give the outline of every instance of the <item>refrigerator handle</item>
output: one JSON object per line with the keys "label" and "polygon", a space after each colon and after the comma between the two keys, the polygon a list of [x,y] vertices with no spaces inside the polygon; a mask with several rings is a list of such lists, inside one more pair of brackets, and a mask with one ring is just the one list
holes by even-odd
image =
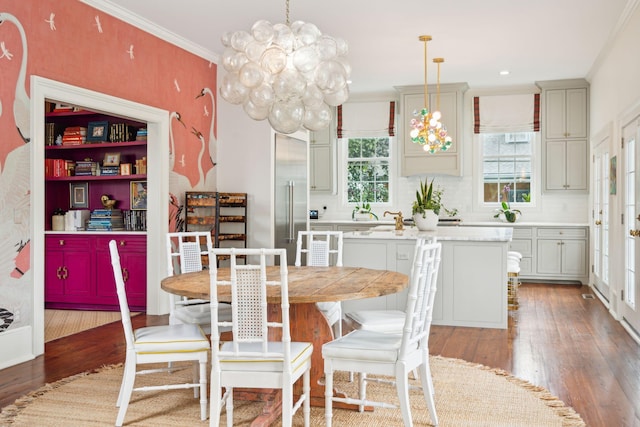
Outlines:
{"label": "refrigerator handle", "polygon": [[288,220],[289,236],[286,243],[291,243],[295,241],[294,216],[294,188],[295,184],[293,180],[288,182],[289,192],[289,207]]}

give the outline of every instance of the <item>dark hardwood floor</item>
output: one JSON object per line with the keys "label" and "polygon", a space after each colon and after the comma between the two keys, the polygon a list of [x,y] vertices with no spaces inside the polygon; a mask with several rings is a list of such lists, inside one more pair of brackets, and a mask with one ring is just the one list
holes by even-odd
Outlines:
{"label": "dark hardwood floor", "polygon": [[[640,347],[608,313],[599,299],[583,299],[582,293],[591,293],[587,286],[565,285],[525,284],[519,288],[520,308],[510,316],[509,328],[505,330],[432,326],[430,353],[462,359],[509,371],[516,376],[546,388],[580,413],[587,426],[625,427],[640,426]],[[10,404],[18,397],[47,383],[78,373],[105,365],[122,362],[124,358],[124,340],[120,322],[117,322],[48,343],[45,347],[45,355],[34,360],[0,371],[0,408]],[[133,318],[134,327],[166,323],[168,317],[139,315]]]}

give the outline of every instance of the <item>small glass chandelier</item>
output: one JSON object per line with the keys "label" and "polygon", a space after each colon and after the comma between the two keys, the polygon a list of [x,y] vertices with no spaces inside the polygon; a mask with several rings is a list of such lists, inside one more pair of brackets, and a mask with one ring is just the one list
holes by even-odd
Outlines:
{"label": "small glass chandelier", "polygon": [[421,35],[419,40],[424,42],[424,107],[419,111],[414,111],[414,118],[412,118],[410,123],[411,127],[410,135],[412,142],[422,145],[424,150],[432,154],[438,151],[445,151],[452,145],[452,138],[448,136],[446,127],[440,122],[441,114],[439,110],[440,104],[440,64],[445,60],[442,58],[436,58],[432,61],[438,64],[437,85],[437,110],[430,111],[429,106],[429,102],[427,80],[427,42],[432,40],[432,37],[428,35]]}
{"label": "small glass chandelier", "polygon": [[225,49],[222,56],[222,62],[227,73],[221,80],[220,95],[231,104],[242,104],[245,112],[254,120],[268,119],[272,127],[278,132],[289,134],[303,128],[314,131],[326,128],[332,120],[331,106],[338,106],[347,101],[349,94],[347,83],[351,69],[345,57],[348,51],[347,43],[341,39],[323,35],[314,24],[301,21],[289,22],[289,0],[286,0],[286,24],[272,24],[265,20],[256,21],[249,32],[243,30],[227,33],[221,38]]}

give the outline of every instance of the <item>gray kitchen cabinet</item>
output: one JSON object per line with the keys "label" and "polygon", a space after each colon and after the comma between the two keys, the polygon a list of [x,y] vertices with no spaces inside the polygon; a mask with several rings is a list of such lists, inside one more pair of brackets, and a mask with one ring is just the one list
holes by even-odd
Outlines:
{"label": "gray kitchen cabinet", "polygon": [[[463,96],[468,87],[466,83],[440,85],[440,102],[439,109],[442,114],[441,121],[446,128],[453,141],[451,147],[446,151],[442,151],[432,154],[425,152],[422,145],[414,143],[410,137],[411,128],[410,123],[415,111],[420,111],[424,106],[424,85],[414,86],[399,86],[395,88],[400,93],[400,108],[401,112],[398,127],[398,137],[401,159],[401,176],[432,174],[462,176],[462,145],[463,106]],[[436,85],[428,85],[430,111],[438,110],[437,89]]]}
{"label": "gray kitchen cabinet", "polygon": [[543,107],[542,112],[543,182],[543,191],[576,191],[583,192],[588,189],[588,172],[589,168],[588,155],[588,83],[582,79],[536,82],[542,90]]}
{"label": "gray kitchen cabinet", "polygon": [[334,194],[335,166],[336,159],[335,148],[335,138],[332,136],[335,135],[335,118],[329,127],[311,133],[309,147],[310,166],[309,181],[309,188],[311,192],[324,193],[330,193]]}
{"label": "gray kitchen cabinet", "polygon": [[545,155],[545,186],[546,190],[578,190],[583,191],[587,189],[588,184],[587,180],[588,172],[588,148],[586,140],[548,140],[545,145],[546,150]]}
{"label": "gray kitchen cabinet", "polygon": [[547,277],[550,279],[570,279],[579,280],[588,275],[587,262],[587,227],[559,228],[545,228],[537,228],[537,245],[536,276],[541,277]]}

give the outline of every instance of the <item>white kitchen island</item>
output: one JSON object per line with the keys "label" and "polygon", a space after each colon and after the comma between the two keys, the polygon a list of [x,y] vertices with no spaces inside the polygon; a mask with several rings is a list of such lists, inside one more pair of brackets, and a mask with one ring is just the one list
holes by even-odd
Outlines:
{"label": "white kitchen island", "polygon": [[[442,257],[438,280],[432,324],[442,325],[507,329],[507,252],[513,229],[509,227],[475,227],[441,226],[434,232],[422,232],[414,228],[408,228],[400,232],[376,229],[344,233],[344,265],[390,270],[410,274],[416,237],[436,236],[442,244]],[[365,309],[405,309],[406,291],[383,297],[361,300],[343,301],[343,312]]]}

